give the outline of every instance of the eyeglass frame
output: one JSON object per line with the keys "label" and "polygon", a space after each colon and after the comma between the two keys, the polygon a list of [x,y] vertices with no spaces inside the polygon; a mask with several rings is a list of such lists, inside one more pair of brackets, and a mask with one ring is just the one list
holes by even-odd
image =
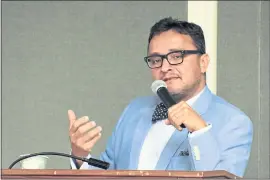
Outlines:
{"label": "eyeglass frame", "polygon": [[[144,57],[144,61],[145,61],[147,65],[150,69],[154,69],[162,67],[164,59],[166,59],[170,65],[176,65],[183,63],[184,59],[184,56],[190,54],[202,54],[200,55],[205,54],[198,50],[178,50],[176,51],[172,51],[164,55],[158,55],[160,54],[152,55]],[[168,59],[168,55],[169,55],[173,53],[177,53],[180,52],[181,54],[182,61],[180,63],[172,64],[170,62]],[[150,67],[147,61],[148,57],[149,58],[152,57],[161,57],[162,61],[160,66],[158,67]]]}

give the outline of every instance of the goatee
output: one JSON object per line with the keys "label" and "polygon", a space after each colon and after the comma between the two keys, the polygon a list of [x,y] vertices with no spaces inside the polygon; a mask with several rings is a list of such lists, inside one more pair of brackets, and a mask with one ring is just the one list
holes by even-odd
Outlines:
{"label": "goatee", "polygon": [[186,96],[184,94],[180,93],[170,93],[173,99],[178,103],[183,100]]}

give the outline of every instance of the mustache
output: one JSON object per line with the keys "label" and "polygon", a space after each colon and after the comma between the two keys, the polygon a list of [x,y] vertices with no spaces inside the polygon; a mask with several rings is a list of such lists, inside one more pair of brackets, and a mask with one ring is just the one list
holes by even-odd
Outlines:
{"label": "mustache", "polygon": [[181,74],[179,70],[177,69],[175,69],[177,72],[170,71],[163,74],[162,73],[161,80],[165,81],[173,78],[181,78]]}
{"label": "mustache", "polygon": [[163,75],[161,78],[161,80],[165,81],[173,78],[180,78],[182,77],[176,74],[165,74],[167,75]]}

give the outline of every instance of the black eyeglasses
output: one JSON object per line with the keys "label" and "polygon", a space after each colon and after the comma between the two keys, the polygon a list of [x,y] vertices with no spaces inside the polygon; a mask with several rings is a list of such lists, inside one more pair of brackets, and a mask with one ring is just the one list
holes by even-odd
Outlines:
{"label": "black eyeglasses", "polygon": [[144,61],[147,63],[148,67],[152,69],[156,68],[160,68],[162,66],[164,58],[165,60],[166,58],[170,65],[174,65],[181,64],[183,62],[184,58],[185,55],[192,54],[204,54],[200,51],[196,50],[181,50],[177,51],[169,52],[168,54],[164,55],[153,55],[145,57],[144,56]]}

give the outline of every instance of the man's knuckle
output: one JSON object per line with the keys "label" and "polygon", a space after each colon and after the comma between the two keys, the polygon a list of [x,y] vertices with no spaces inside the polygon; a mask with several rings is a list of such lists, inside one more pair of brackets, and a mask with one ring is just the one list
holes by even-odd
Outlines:
{"label": "man's knuckle", "polygon": [[85,147],[85,149],[89,150],[93,147],[93,143],[92,142],[88,143]]}
{"label": "man's knuckle", "polygon": [[73,128],[76,129],[79,127],[79,122],[78,121],[73,123]]}
{"label": "man's knuckle", "polygon": [[80,141],[78,139],[74,139],[73,141],[75,145],[76,144],[78,147],[80,145]]}
{"label": "man's knuckle", "polygon": [[84,140],[85,142],[84,137],[80,137],[82,138],[77,139],[77,144],[81,146],[85,145],[84,144]]}
{"label": "man's knuckle", "polygon": [[83,146],[82,150],[83,149],[85,151],[89,151],[89,147]]}
{"label": "man's knuckle", "polygon": [[75,138],[72,134],[70,137],[70,140],[73,142],[75,142]]}
{"label": "man's knuckle", "polygon": [[73,132],[71,131],[69,131],[69,137],[72,138],[73,136]]}
{"label": "man's knuckle", "polygon": [[80,128],[77,130],[79,134],[83,134],[83,130],[84,129]]}

